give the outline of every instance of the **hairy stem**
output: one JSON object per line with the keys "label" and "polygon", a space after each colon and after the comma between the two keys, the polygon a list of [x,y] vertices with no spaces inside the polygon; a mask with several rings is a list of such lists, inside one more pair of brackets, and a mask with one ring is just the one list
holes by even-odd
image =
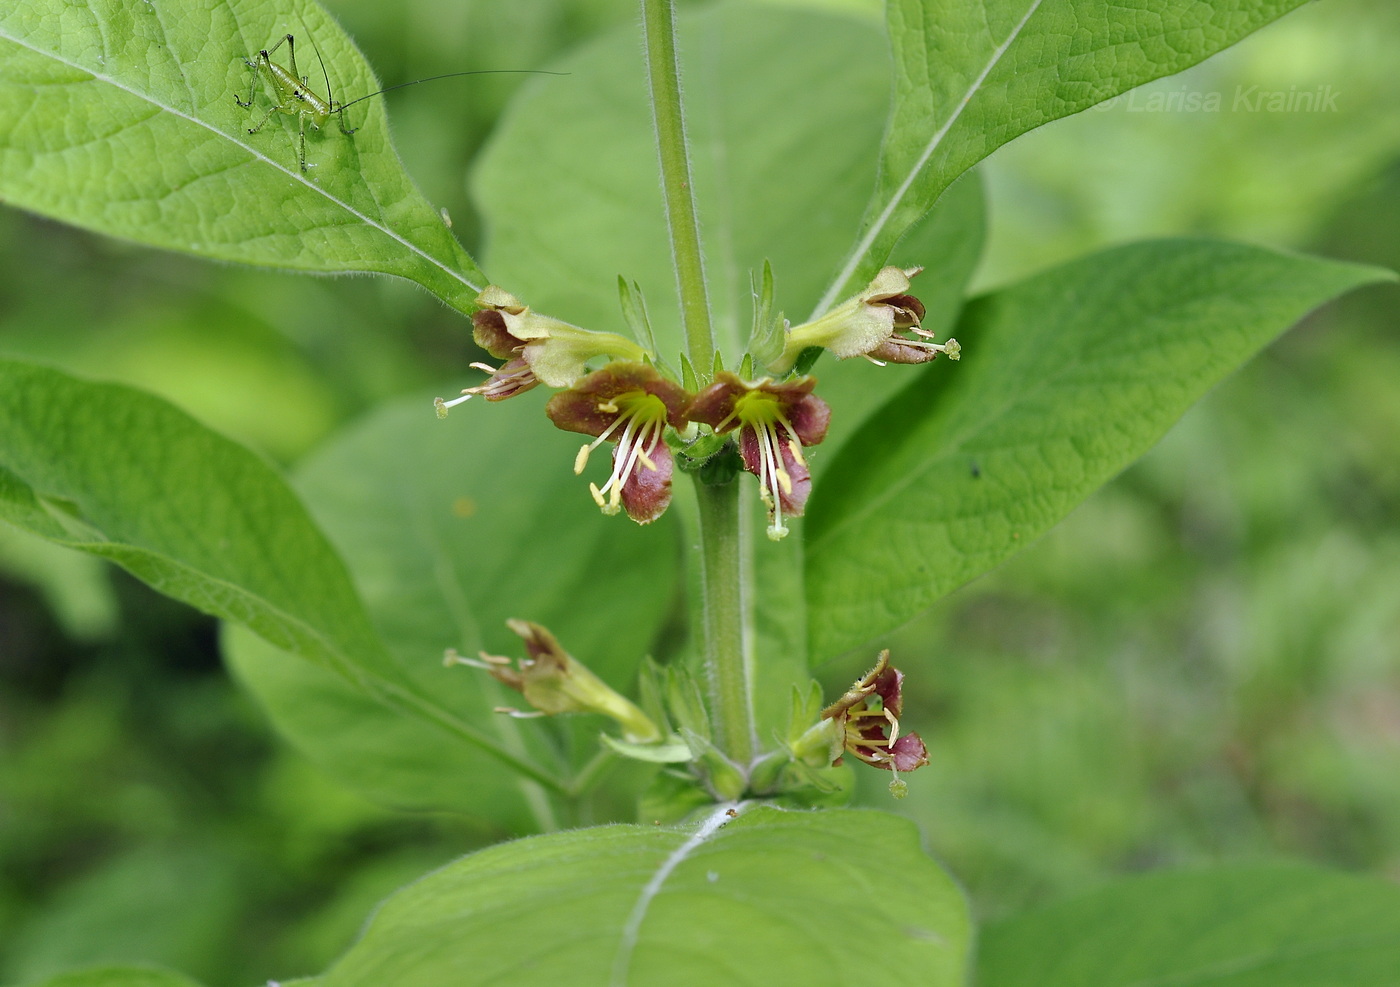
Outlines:
{"label": "hairy stem", "polygon": [[709,686],[711,714],[717,747],[745,771],[755,756],[754,716],[746,661],[743,589],[745,585],[737,481],[715,487],[697,481],[696,485],[699,514],[699,582],[701,595],[699,636]]}
{"label": "hairy stem", "polygon": [[641,0],[648,76],[667,221],[670,236],[688,356],[697,373],[704,377],[710,373],[715,349],[693,191],[684,121],[675,33],[673,0]]}
{"label": "hairy stem", "polygon": [[[716,743],[722,752],[746,770],[755,755],[754,722],[746,664],[743,589],[745,585],[737,482],[710,487],[697,479],[698,525],[698,587],[700,595],[697,635],[710,691],[710,714]],[[682,320],[690,362],[703,381],[712,370],[715,350],[685,129],[675,32],[673,0],[641,0],[646,58],[665,207],[676,272]]]}

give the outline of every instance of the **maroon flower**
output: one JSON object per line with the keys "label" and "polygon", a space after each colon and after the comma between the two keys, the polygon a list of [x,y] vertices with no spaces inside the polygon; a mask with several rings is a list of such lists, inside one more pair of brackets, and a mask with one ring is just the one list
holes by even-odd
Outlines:
{"label": "maroon flower", "polygon": [[813,347],[825,348],[839,358],[862,356],[878,364],[890,363],[915,364],[931,361],[941,353],[954,361],[960,358],[960,345],[953,338],[942,344],[934,342],[935,334],[923,329],[920,324],[925,314],[924,304],[910,292],[910,279],[920,273],[921,267],[904,269],[890,266],[881,270],[863,292],[845,301],[814,321],[788,329],[782,354],[768,369],[778,372],[790,370],[804,350]]}
{"label": "maroon flower", "polygon": [[574,713],[597,713],[611,717],[623,727],[625,738],[635,743],[653,743],[662,739],[661,731],[637,706],[611,688],[589,669],[564,650],[552,633],[540,624],[511,618],[506,625],[523,640],[527,656],[514,664],[510,658],[481,652],[478,659],[465,658],[452,649],[445,654],[445,662],[448,666],[459,664],[484,670],[501,683],[520,692],[537,712],[524,713],[509,707],[499,707],[498,712],[527,717]]}
{"label": "maroon flower", "polygon": [[605,514],[616,514],[621,507],[636,522],[646,524],[661,516],[671,501],[672,455],[663,438],[666,427],[683,428],[690,395],[679,386],[662,377],[653,367],[641,363],[615,362],[579,380],[575,386],[550,398],[545,411],[558,428],[597,437],[581,448],[575,464],[575,473],[582,473],[590,453],[605,440],[614,442],[612,474],[602,488],[590,483],[590,492]]}
{"label": "maroon flower", "polygon": [[[889,650],[880,653],[875,667],[853,685],[842,697],[822,711],[822,719],[835,721],[841,726],[844,736],[843,750],[872,766],[897,773],[912,771],[928,763],[927,750],[916,732],[900,734],[901,696],[903,673],[889,666]],[[834,763],[841,763],[840,755]]]}
{"label": "maroon flower", "polygon": [[718,373],[715,383],[700,391],[686,415],[690,420],[710,425],[717,434],[739,429],[739,448],[746,469],[759,479],[761,496],[770,513],[769,537],[777,541],[788,533],[783,516],[801,516],[811,487],[810,474],[801,448],[822,442],[827,430],[831,409],[812,392],[817,381],[809,376],[779,383],[766,378],[757,382],[747,382],[729,372]]}

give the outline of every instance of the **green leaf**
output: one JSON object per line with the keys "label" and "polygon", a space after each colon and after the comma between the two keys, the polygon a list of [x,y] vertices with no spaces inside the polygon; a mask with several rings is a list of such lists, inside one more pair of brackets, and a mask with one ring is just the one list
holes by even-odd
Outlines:
{"label": "green leaf", "polygon": [[208,430],[163,401],[124,387],[84,382],[43,367],[0,360],[0,517],[56,542],[117,562],[162,592],[209,612],[246,623],[268,639],[351,677],[385,663],[342,564],[290,490],[265,460]]}
{"label": "green leaf", "polygon": [[[807,310],[839,263],[875,177],[874,156],[886,118],[888,54],[878,29],[865,21],[730,2],[681,18],[679,46],[684,61],[689,137],[716,334],[728,366],[735,366],[753,323],[750,279],[771,259],[776,285],[776,308],[791,315]],[[681,350],[676,291],[659,188],[654,135],[635,27],[626,25],[554,67],[572,73],[562,84],[523,89],[503,118],[474,175],[473,187],[488,229],[488,257],[492,274],[538,310],[592,328],[613,328],[619,320],[613,287],[619,274],[641,285],[663,358],[673,361]]]}
{"label": "green leaf", "polygon": [[1400,889],[1390,882],[1296,865],[1272,864],[1146,875],[1121,881],[1099,890],[986,928],[980,944],[979,983],[984,987],[1206,987],[1391,987],[1400,968]]}
{"label": "green leaf", "polygon": [[956,331],[965,351],[960,364],[939,360],[917,375],[902,393],[878,411],[839,452],[817,485],[808,509],[805,560],[812,655],[820,659],[853,647],[906,621],[945,594],[1014,554],[1150,447],[1205,391],[1309,310],[1347,289],[1390,277],[1389,272],[1214,242],[1181,240],[1135,244],[1082,259],[970,302]]}
{"label": "green leaf", "polygon": [[329,987],[393,984],[397,987],[513,983],[526,987],[562,984],[772,985],[866,982],[874,969],[890,984],[963,985],[970,930],[963,896],[946,874],[923,853],[915,826],[896,817],[870,812],[799,813],[751,807],[733,819],[717,808],[695,829],[611,826],[531,838],[475,853],[410,886],[381,905],[359,942],[319,981]]}
{"label": "green leaf", "polygon": [[244,624],[273,645],[334,670],[361,691],[427,721],[545,781],[548,774],[501,748],[499,741],[456,715],[430,693],[423,692],[384,648],[339,557],[279,475],[258,456],[207,429],[163,401],[124,387],[83,382],[46,368],[0,360],[0,518],[60,544],[114,561],[159,591],[221,618]]}
{"label": "green leaf", "polygon": [[[78,7],[60,0],[27,0],[0,11],[0,200],[98,232],[210,258],[317,272],[378,272],[415,280],[461,311],[468,311],[485,278],[407,176],[389,140],[382,100],[368,100],[346,110],[346,136],[334,116],[306,136],[307,172],[299,167],[298,117],[278,112],[255,134],[247,133],[273,104],[274,91],[263,78],[253,87],[254,108],[240,108],[234,98],[247,101],[254,74],[245,61],[292,33],[298,40],[298,68],[314,94],[346,102],[380,88],[360,53],[320,6],[309,0],[214,0],[196,5],[172,0],[89,0]],[[287,66],[285,44],[273,59]]]}
{"label": "green leaf", "polygon": [[861,288],[885,262],[902,233],[930,208],[951,182],[997,148],[1029,130],[1080,111],[1151,80],[1174,74],[1229,46],[1307,0],[1143,0],[1130,4],[1091,0],[892,0],[887,5],[887,21],[895,62],[892,119],[881,150],[879,179],[865,216],[862,235],[817,307],[820,312]]}
{"label": "green leaf", "polygon": [[40,981],[28,983],[25,987],[202,987],[198,982],[179,973],[152,967],[122,966],[105,966],[65,973]]}
{"label": "green leaf", "polygon": [[[620,691],[629,692],[641,658],[653,644],[675,601],[679,549],[670,517],[646,527],[601,515],[571,463],[583,437],[560,432],[544,417],[538,392],[497,404],[473,401],[439,422],[427,396],[397,403],[363,419],[303,465],[296,482],[309,507],[354,572],[374,624],[404,676],[421,692],[517,753],[548,761],[560,754],[535,742],[552,731],[542,722],[523,723],[492,713],[494,707],[522,705],[521,697],[476,669],[442,666],[444,650],[522,655],[522,643],[503,625],[512,616],[548,625],[566,649]],[[484,815],[515,831],[522,828],[520,784],[480,751],[351,688],[319,668],[290,664],[257,640],[234,633],[228,652],[231,665],[294,744],[328,771],[369,796],[397,807]],[[590,716],[576,720],[585,757],[598,749],[597,734],[608,722]],[[589,474],[607,475],[606,449],[590,462]]]}

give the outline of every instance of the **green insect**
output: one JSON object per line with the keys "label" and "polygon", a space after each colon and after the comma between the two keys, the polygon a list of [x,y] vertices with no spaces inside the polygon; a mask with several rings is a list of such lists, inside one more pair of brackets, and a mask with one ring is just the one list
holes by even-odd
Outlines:
{"label": "green insect", "polygon": [[[248,99],[244,101],[235,94],[235,102],[242,108],[252,108],[259,74],[264,76],[276,100],[258,123],[248,129],[248,134],[257,134],[277,112],[298,117],[298,158],[301,172],[308,172],[309,166],[306,157],[306,128],[308,124],[318,131],[328,117],[335,113],[342,135],[351,136],[357,131],[345,125],[343,113],[346,106],[330,98],[330,82],[322,62],[322,70],[325,77],[327,97],[323,98],[311,89],[308,77],[299,74],[295,56],[295,37],[289,33],[270,50],[261,50],[254,59],[243,59],[253,73]],[[288,45],[289,69],[273,61],[272,56],[284,44]]]}
{"label": "green insect", "polygon": [[[259,133],[276,112],[296,117],[298,124],[298,160],[301,172],[306,173],[312,165],[306,161],[306,130],[308,125],[318,131],[329,116],[336,115],[341,133],[348,137],[359,129],[346,127],[343,111],[357,103],[394,90],[426,82],[471,75],[496,74],[538,74],[561,75],[568,74],[538,70],[479,70],[450,73],[395,85],[344,103],[332,99],[329,76],[318,49],[316,53],[321,66],[327,96],[323,97],[311,89],[309,78],[299,73],[295,55],[295,37],[287,33],[275,46],[258,52],[255,58],[242,59],[253,74],[247,101],[234,94],[234,100],[240,108],[252,108],[260,74],[265,79],[275,100],[259,122],[247,130],[249,134]],[[289,67],[285,67],[272,60],[272,56],[285,44],[288,48]]]}

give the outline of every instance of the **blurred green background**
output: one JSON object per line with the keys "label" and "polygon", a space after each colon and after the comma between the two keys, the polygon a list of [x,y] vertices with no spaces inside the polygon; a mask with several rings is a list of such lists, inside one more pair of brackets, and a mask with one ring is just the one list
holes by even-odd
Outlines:
{"label": "blurred green background", "polygon": [[[925,736],[934,761],[893,804],[875,772],[862,773],[862,801],[911,814],[985,916],[997,916],[1128,870],[1202,861],[1287,854],[1400,878],[1400,287],[1363,291],[1311,317],[1192,411],[1156,450],[1012,563],[955,595],[892,641],[899,664],[916,668],[907,720]],[[106,566],[0,527],[0,983],[19,983],[76,963],[116,959],[166,962],[220,987],[317,971],[345,946],[378,898],[484,838],[462,821],[394,815],[343,791],[271,736],[255,707],[221,672],[213,623]],[[1096,247],[1159,234],[1204,233],[1400,267],[1400,9],[1385,0],[1319,0],[1199,68],[1023,138],[987,164],[992,230],[978,286],[992,287]],[[462,320],[416,289],[381,279],[315,279],[214,265],[104,240],[11,211],[0,212],[0,352],[150,389],[285,465],[380,400],[446,382],[475,355]],[[387,83],[465,69],[537,67],[596,31],[634,18],[631,0],[512,4],[427,0],[328,2]],[[446,207],[469,249],[479,238],[464,172],[519,79],[489,76],[408,89],[389,98],[398,145],[429,199]],[[1335,111],[1266,112],[1251,91],[1334,93]],[[835,662],[822,673],[835,689],[864,669]],[[1220,112],[1173,110],[1209,93],[1220,93]]]}

